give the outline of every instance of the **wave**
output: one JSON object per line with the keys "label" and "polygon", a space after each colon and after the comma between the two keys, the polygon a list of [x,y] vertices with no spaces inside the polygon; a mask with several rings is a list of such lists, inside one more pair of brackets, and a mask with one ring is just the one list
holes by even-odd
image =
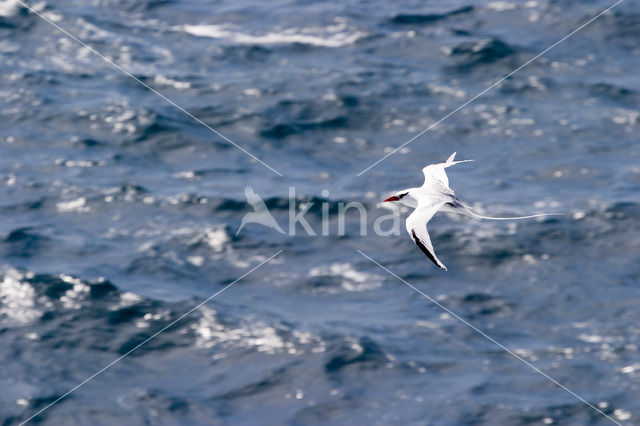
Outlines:
{"label": "wave", "polygon": [[337,293],[345,291],[350,292],[354,292],[369,291],[378,288],[382,286],[383,278],[378,275],[366,273],[355,269],[351,263],[333,263],[330,265],[313,267],[309,269],[308,276],[305,280],[305,286],[311,286],[320,291],[331,293]]}
{"label": "wave", "polygon": [[329,374],[338,374],[341,370],[349,368],[362,369],[380,369],[390,362],[390,358],[375,340],[365,336],[355,340],[351,338],[335,339],[338,341],[331,341],[328,351],[331,355],[325,365],[325,371]]}
{"label": "wave", "polygon": [[600,83],[583,84],[579,84],[579,89],[587,91],[602,100],[608,101],[612,104],[618,106],[625,105],[635,109],[640,101],[640,94],[636,91],[620,85],[618,84],[606,82],[598,82]]}
{"label": "wave", "polygon": [[[102,279],[90,281],[64,274],[38,274],[9,267],[0,273],[0,322],[4,327],[21,329],[25,325],[33,335],[31,340],[37,340],[45,347],[54,348],[64,344],[93,350],[113,352],[119,354],[125,353],[159,329],[175,320],[196,305],[198,301],[171,302],[159,301],[121,290],[108,280]],[[297,348],[300,352],[313,349],[317,353],[324,351],[324,341],[314,334],[294,330],[276,320],[247,320],[240,317],[236,318],[230,313],[223,314],[209,306],[203,306],[141,349],[137,355],[156,350],[166,350],[179,346],[191,346],[198,349],[217,348],[240,348],[257,350],[264,353],[296,353],[290,348]],[[64,327],[54,326],[63,323]]]}
{"label": "wave", "polygon": [[445,54],[458,58],[462,61],[456,67],[458,70],[463,71],[482,65],[492,64],[512,56],[518,51],[518,49],[497,38],[485,38],[474,41],[466,41],[458,44],[452,48],[445,49]]}
{"label": "wave", "polygon": [[499,316],[508,315],[516,306],[514,303],[502,297],[483,292],[472,292],[461,296],[446,297],[445,303],[449,305],[451,303],[461,306],[466,313],[465,315],[470,319],[474,319],[486,316]]}
{"label": "wave", "polygon": [[196,24],[198,25],[183,25],[172,29],[199,37],[206,37],[223,40],[236,44],[247,45],[275,45],[300,44],[321,47],[334,48],[348,46],[366,37],[366,33],[358,31],[348,32],[345,24],[316,29],[294,28],[271,32],[258,35],[244,33],[226,25]]}
{"label": "wave", "polygon": [[430,24],[453,16],[470,13],[470,12],[474,11],[474,6],[468,5],[447,12],[426,14],[398,14],[391,18],[389,22],[396,24],[412,25],[421,24]]}
{"label": "wave", "polygon": [[37,228],[33,227],[22,227],[10,231],[0,242],[0,253],[8,257],[29,257],[37,255],[51,245],[51,239],[39,232]]}
{"label": "wave", "polygon": [[261,136],[272,139],[283,139],[291,135],[313,130],[327,130],[344,128],[348,127],[349,121],[346,116],[337,116],[332,118],[315,120],[306,122],[284,123],[276,124],[260,132]]}
{"label": "wave", "polygon": [[637,38],[640,31],[640,13],[635,12],[627,12],[616,10],[604,17],[597,23],[609,33],[608,40],[615,40],[623,44],[628,43],[628,47],[636,48]]}
{"label": "wave", "polygon": [[4,0],[0,2],[0,19],[5,18],[16,16],[24,10],[25,10],[17,1],[13,0]]}

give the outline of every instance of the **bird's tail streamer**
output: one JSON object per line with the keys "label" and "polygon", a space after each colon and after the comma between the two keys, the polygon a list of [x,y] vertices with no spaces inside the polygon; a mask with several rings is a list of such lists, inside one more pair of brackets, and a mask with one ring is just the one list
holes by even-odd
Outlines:
{"label": "bird's tail streamer", "polygon": [[476,219],[497,220],[519,220],[540,217],[553,216],[564,215],[564,213],[545,213],[529,215],[524,216],[508,217],[494,217],[482,215],[475,212],[465,205],[461,203],[456,207],[460,213],[464,214]]}

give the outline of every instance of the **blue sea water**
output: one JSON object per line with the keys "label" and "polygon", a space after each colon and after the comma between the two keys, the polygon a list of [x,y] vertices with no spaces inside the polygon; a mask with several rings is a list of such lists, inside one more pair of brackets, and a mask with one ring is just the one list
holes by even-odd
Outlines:
{"label": "blue sea water", "polygon": [[[360,172],[610,6],[609,1],[316,1],[28,1],[30,7],[281,173],[281,177],[14,1],[0,2],[0,424],[13,426],[22,422],[173,321],[181,320],[29,421],[49,425],[335,424],[430,425],[640,424],[640,72],[640,18],[635,1],[625,1],[371,169]],[[484,222],[442,213],[429,222],[430,239],[449,272],[439,271],[405,235],[377,236],[373,231],[374,219],[386,213],[376,205],[391,192],[422,183],[421,167],[447,158],[453,152],[476,161],[447,169],[452,187],[465,202],[492,216],[559,211],[565,215],[519,222]],[[313,203],[305,217],[318,236],[311,236],[299,225],[294,237],[252,223],[235,235],[248,206],[243,192],[248,184],[263,197],[278,223],[287,231],[290,186],[296,189],[296,206]],[[338,232],[337,209],[350,201],[367,206],[367,235],[361,235],[358,212],[348,213],[344,236]],[[603,412],[607,418],[444,310],[444,306]],[[183,318],[185,313],[279,251],[283,252]],[[356,251],[360,250],[432,299],[428,299]],[[323,204],[330,214],[329,235],[322,235]]]}

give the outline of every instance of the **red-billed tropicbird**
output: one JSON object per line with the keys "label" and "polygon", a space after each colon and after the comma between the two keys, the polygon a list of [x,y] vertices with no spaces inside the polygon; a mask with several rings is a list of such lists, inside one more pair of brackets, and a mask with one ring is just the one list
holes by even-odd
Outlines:
{"label": "red-billed tropicbird", "polygon": [[478,214],[461,202],[450,187],[445,168],[461,163],[473,161],[469,160],[454,161],[455,151],[444,163],[432,164],[427,166],[422,169],[425,179],[424,184],[418,188],[411,188],[399,191],[394,195],[384,200],[386,202],[397,201],[416,209],[406,218],[406,228],[412,239],[430,260],[443,270],[447,270],[446,266],[436,257],[427,229],[427,224],[437,211],[442,210],[464,214],[476,219],[505,220],[511,220],[524,219],[557,214],[558,213],[532,215],[515,217],[491,217]]}

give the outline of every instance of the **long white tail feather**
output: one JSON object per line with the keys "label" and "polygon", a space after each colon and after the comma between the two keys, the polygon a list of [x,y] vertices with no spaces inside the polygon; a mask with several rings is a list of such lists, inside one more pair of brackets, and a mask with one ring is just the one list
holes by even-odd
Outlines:
{"label": "long white tail feather", "polygon": [[517,220],[533,218],[538,217],[542,217],[551,216],[562,215],[565,213],[547,213],[528,215],[524,216],[510,217],[493,217],[489,216],[481,215],[473,211],[467,206],[461,203],[462,208],[458,207],[456,210],[460,213],[465,214],[471,217],[476,219],[499,220]]}
{"label": "long white tail feather", "polygon": [[476,161],[472,159],[468,159],[466,160],[461,160],[455,161],[448,163],[447,162],[447,167],[449,166],[458,164],[467,162],[471,162]]}
{"label": "long white tail feather", "polygon": [[445,167],[448,167],[457,164],[467,162],[471,162],[475,160],[464,160],[454,161],[454,159],[457,153],[455,152],[452,154],[451,154],[445,162]]}

